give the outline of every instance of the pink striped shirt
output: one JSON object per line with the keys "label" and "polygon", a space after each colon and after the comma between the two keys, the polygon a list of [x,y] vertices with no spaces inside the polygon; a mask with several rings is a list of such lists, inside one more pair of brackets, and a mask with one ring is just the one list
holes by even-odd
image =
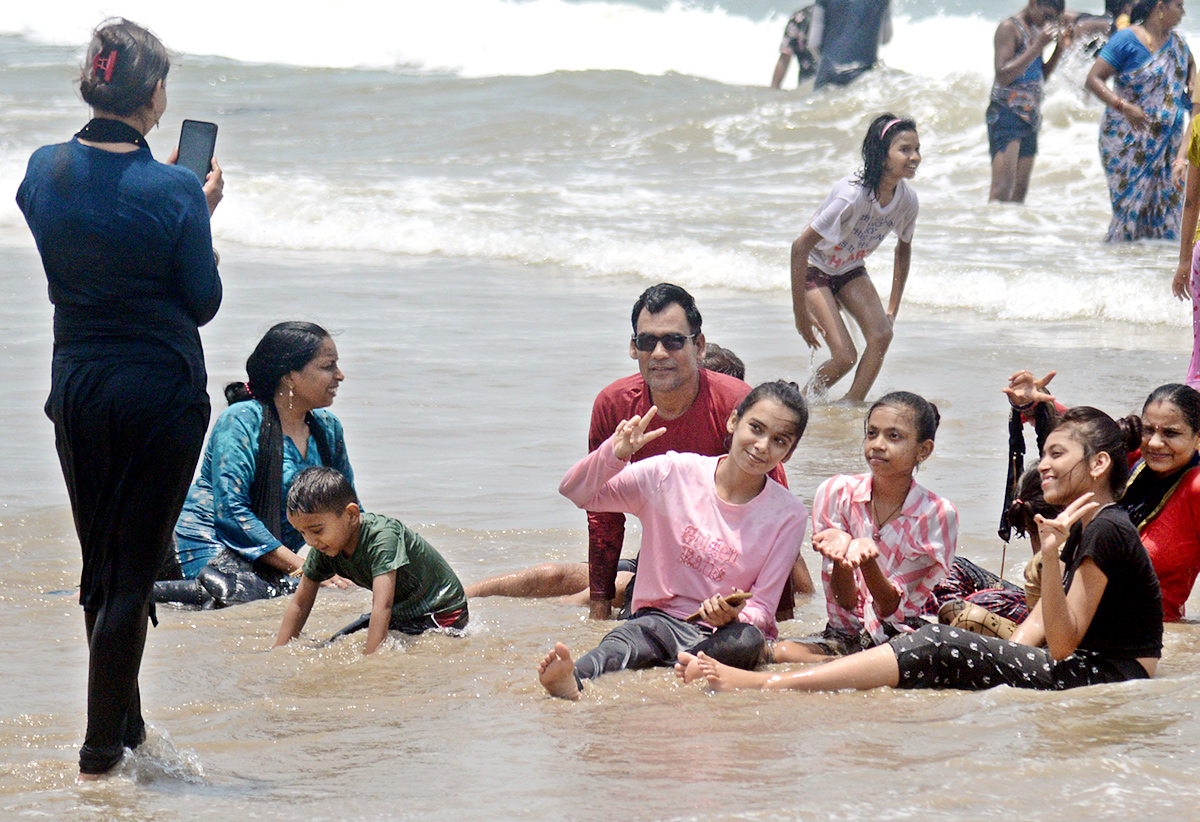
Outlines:
{"label": "pink striped shirt", "polygon": [[[852,612],[837,605],[831,589],[833,562],[823,557],[822,572],[829,624],[840,631],[856,633],[866,630],[878,643],[888,639],[882,627],[885,621],[901,631],[909,631],[904,625],[905,620],[919,615],[933,588],[948,575],[955,555],[958,525],[957,512],[953,505],[914,482],[898,515],[882,528],[877,542],[880,568],[899,593],[901,601],[895,612],[883,619],[876,613],[872,596],[859,569],[854,572],[858,592],[858,605]],[[826,480],[817,490],[813,505],[813,534],[832,528],[846,532],[853,538],[871,538],[876,530],[870,514],[872,475],[839,475]]]}
{"label": "pink striped shirt", "polygon": [[759,628],[769,639],[778,636],[775,614],[783,588],[801,548],[807,523],[807,511],[802,502],[769,476],[763,490],[753,499],[742,505],[725,502],[716,492],[714,474],[721,458],[671,452],[629,464],[616,459],[611,437],[567,472],[559,491],[580,507],[590,511],[620,511],[638,516],[643,530],[632,610],[653,606],[681,620],[697,610],[701,602],[716,594],[728,595],[736,588],[752,593],[738,618]]}

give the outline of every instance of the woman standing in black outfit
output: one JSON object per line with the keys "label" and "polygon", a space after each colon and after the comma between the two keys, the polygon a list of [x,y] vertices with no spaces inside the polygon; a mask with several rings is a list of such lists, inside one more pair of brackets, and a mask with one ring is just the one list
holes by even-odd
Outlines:
{"label": "woman standing in black outfit", "polygon": [[155,161],[143,138],[165,112],[169,58],[160,41],[146,29],[122,19],[107,20],[94,33],[80,78],[82,98],[93,108],[93,119],[70,142],[37,150],[16,196],[37,243],[55,310],[51,387],[45,410],[55,426],[56,443],[82,550],[81,600],[89,644],[88,725],[79,760],[81,780],[94,779],[119,763],[125,747],[137,747],[146,737],[137,679],[146,636],[153,580],[171,548],[171,534],[199,455],[210,412],[199,327],[216,315],[222,292],[211,242],[209,216],[221,198],[222,176],[215,162],[202,187],[191,172]]}

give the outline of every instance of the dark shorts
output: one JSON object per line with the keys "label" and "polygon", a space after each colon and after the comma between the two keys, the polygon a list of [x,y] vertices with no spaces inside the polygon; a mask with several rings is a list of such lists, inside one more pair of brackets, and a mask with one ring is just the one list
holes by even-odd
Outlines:
{"label": "dark shorts", "polygon": [[[389,629],[413,636],[420,635],[429,630],[434,630],[453,636],[462,636],[469,622],[469,611],[466,603],[460,608],[445,612],[429,613],[406,620],[397,619],[394,615],[389,622]],[[370,613],[366,613],[357,618],[333,635],[329,641],[369,628]]]}
{"label": "dark shorts", "polygon": [[810,266],[806,276],[805,286],[806,290],[813,290],[824,287],[829,288],[836,297],[841,289],[854,280],[868,275],[864,266],[860,266],[840,275],[830,275],[815,267]]}
{"label": "dark shorts", "polygon": [[436,613],[430,613],[407,620],[399,620],[393,617],[389,624],[389,629],[398,631],[408,635],[419,635],[429,630],[439,630],[454,636],[461,636],[469,622],[469,609],[465,603],[461,608],[446,612]]}
{"label": "dark shorts", "polygon": [[1012,110],[993,102],[989,105],[986,116],[988,132],[990,155],[993,157],[1004,150],[1014,141],[1020,141],[1018,157],[1023,158],[1035,156],[1038,148],[1038,139],[1037,130],[1029,123],[1017,116]]}

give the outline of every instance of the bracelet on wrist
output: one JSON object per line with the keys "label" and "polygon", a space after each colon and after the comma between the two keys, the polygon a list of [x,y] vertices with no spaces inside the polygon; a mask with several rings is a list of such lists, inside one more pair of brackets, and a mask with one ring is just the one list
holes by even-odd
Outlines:
{"label": "bracelet on wrist", "polygon": [[1016,405],[1010,403],[1013,410],[1023,414],[1033,409],[1038,404],[1036,400],[1034,400],[1022,405]]}
{"label": "bracelet on wrist", "polygon": [[1122,98],[1116,97],[1112,107],[1119,112],[1123,112],[1126,101]]}

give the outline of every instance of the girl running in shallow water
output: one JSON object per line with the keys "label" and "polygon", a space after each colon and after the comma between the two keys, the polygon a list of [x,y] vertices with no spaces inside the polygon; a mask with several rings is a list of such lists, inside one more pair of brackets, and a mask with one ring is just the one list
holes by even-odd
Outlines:
{"label": "girl running in shallow water", "polygon": [[[1042,597],[1009,642],[942,625],[930,625],[870,650],[807,670],[780,674],[733,670],[701,652],[695,662],[709,682],[718,691],[744,688],[812,690],[870,689],[874,687],[984,689],[1003,684],[1013,687],[1052,690],[1150,677],[1155,673],[1162,646],[1162,610],[1158,584],[1148,556],[1128,515],[1114,504],[1128,476],[1126,449],[1131,434],[1097,409],[1080,407],[1068,411],[1047,438],[1038,470],[1046,502],[1066,507],[1053,520],[1037,515],[1042,555]],[[693,661],[684,654],[681,664]]]}
{"label": "girl running in shallow water", "polygon": [[[872,121],[862,145],[864,166],[858,174],[841,179],[818,209],[807,228],[792,244],[791,261],[792,298],[796,328],[810,349],[819,349],[818,330],[830,349],[830,358],[819,367],[806,389],[827,390],[859,363],[845,400],[863,401],[879,373],[893,334],[893,328],[909,272],[912,238],[918,211],[917,195],[905,180],[914,178],[921,156],[915,121],[884,112]],[[897,234],[891,291],[886,312],[862,261],[877,248],[889,232]],[[860,360],[841,314],[843,308],[858,324],[867,342]]]}
{"label": "girl running in shallow water", "polygon": [[[565,644],[558,642],[539,664],[539,681],[552,696],[579,699],[583,681],[611,671],[672,665],[681,651],[701,652],[743,669],[757,666],[765,637],[776,637],[775,612],[786,580],[799,553],[808,516],[804,504],[767,475],[793,452],[807,424],[807,406],[795,383],[773,382],[756,387],[730,416],[726,426],[733,439],[728,455],[720,458],[673,452],[629,464],[630,456],[666,430],[647,431],[657,408],[620,423],[612,436],[567,472],[559,491],[585,510],[630,512],[642,520],[643,534],[637,581],[632,596],[632,616],[604,637],[598,646],[575,662]],[[747,601],[731,606],[724,597],[739,589],[750,593]]]}

